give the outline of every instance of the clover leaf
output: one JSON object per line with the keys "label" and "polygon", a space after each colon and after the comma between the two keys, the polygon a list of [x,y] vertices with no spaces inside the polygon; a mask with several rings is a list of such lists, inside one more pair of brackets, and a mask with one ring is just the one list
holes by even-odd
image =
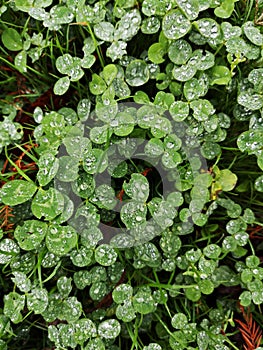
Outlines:
{"label": "clover leaf", "polygon": [[133,294],[133,289],[130,285],[126,284],[121,284],[114,289],[112,295],[114,301],[118,304],[125,303],[129,298],[130,300]]}
{"label": "clover leaf", "polygon": [[144,315],[153,312],[155,309],[155,303],[150,291],[150,290],[142,288],[138,290],[138,291],[134,296],[132,301],[132,305],[133,305],[135,311],[139,313]]}
{"label": "clover leaf", "polygon": [[48,305],[48,293],[46,289],[38,288],[33,288],[30,293],[27,294],[27,305],[28,309],[33,311],[37,314],[42,314],[42,312],[44,312]]}
{"label": "clover leaf", "polygon": [[134,200],[145,202],[147,199],[149,195],[149,184],[147,178],[140,174],[135,173],[131,175],[131,180],[127,184],[126,181],[123,185],[123,188],[126,194]]}
{"label": "clover leaf", "polygon": [[44,239],[47,232],[47,224],[36,220],[28,220],[24,222],[22,226],[18,226],[15,230],[14,235],[20,247],[25,250],[30,250],[37,249],[40,245],[43,240]]}
{"label": "clover leaf", "polygon": [[4,298],[4,307],[3,311],[5,316],[9,317],[12,322],[16,324],[21,322],[22,320],[22,316],[21,311],[23,310],[25,302],[25,296],[19,294],[15,292],[9,292],[11,293],[5,295]]}
{"label": "clover leaf", "polygon": [[2,41],[5,47],[9,50],[14,51],[18,51],[22,49],[23,48],[22,39],[20,35],[15,29],[11,28],[6,28],[2,33]]}
{"label": "clover leaf", "polygon": [[[167,39],[171,39],[175,40],[180,38],[184,36],[190,31],[191,27],[191,23],[187,17],[178,9],[174,10],[172,10],[166,14],[163,18],[162,27],[164,34]],[[182,6],[183,5],[184,1],[181,1]]]}
{"label": "clover leaf", "polygon": [[140,86],[146,83],[149,79],[150,73],[149,74],[149,69],[147,65],[144,61],[137,59],[138,60],[134,60],[127,66],[125,75],[127,83],[131,86]]}
{"label": "clover leaf", "polygon": [[37,190],[37,186],[32,182],[30,182],[22,180],[15,180],[5,183],[3,186],[0,190],[0,199],[3,203],[7,205],[14,206],[25,202],[32,198]]}
{"label": "clover leaf", "polygon": [[16,271],[13,272],[14,277],[11,278],[15,285],[19,288],[21,292],[26,292],[30,291],[31,287],[31,283],[30,279],[28,279],[26,274],[22,272]]}
{"label": "clover leaf", "polygon": [[37,193],[33,200],[31,205],[31,209],[34,215],[39,219],[43,217],[47,220],[51,220],[53,219],[60,214],[61,214],[64,208],[64,198],[62,194],[57,190],[53,188],[50,188],[47,190],[40,189]]}
{"label": "clover leaf", "polygon": [[50,226],[46,236],[46,243],[48,250],[58,256],[62,256],[66,254],[76,246],[78,238],[76,231],[72,228],[74,227],[66,226],[62,226],[55,224]]}
{"label": "clover leaf", "polygon": [[215,15],[220,18],[229,18],[234,10],[234,5],[237,0],[225,0],[221,2],[220,6],[216,7],[214,11]]}
{"label": "clover leaf", "polygon": [[102,338],[109,339],[113,339],[117,337],[120,333],[121,329],[120,323],[115,319],[109,319],[100,323],[98,327],[98,333]]}

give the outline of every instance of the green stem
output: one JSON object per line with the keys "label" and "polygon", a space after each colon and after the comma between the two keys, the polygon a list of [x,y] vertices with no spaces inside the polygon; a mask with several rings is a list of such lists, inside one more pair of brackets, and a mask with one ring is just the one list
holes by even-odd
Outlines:
{"label": "green stem", "polygon": [[5,147],[5,153],[6,157],[12,166],[14,166],[18,173],[29,182],[35,184],[33,180],[32,180],[17,166],[9,157],[7,151],[7,147]]}
{"label": "green stem", "polygon": [[232,346],[233,349],[238,350],[240,349],[238,348],[226,337],[225,339],[228,344]]}
{"label": "green stem", "polygon": [[248,240],[249,245],[251,249],[252,255],[255,255],[255,251],[253,246],[250,240]]}
{"label": "green stem", "polygon": [[62,262],[60,260],[57,265],[54,269],[53,272],[41,283],[45,283],[47,282],[54,277],[57,272],[57,271],[60,267]]}
{"label": "green stem", "polygon": [[31,154],[25,149],[18,144],[15,143],[15,146],[18,148],[24,153],[32,160],[36,163],[37,163],[38,159]]}
{"label": "green stem", "polygon": [[89,24],[90,23],[86,23],[87,28],[90,35],[95,45],[97,54],[100,61],[100,63],[102,67],[103,69],[104,67],[105,66],[103,57],[101,53],[100,47],[98,45],[97,41]]}
{"label": "green stem", "polygon": [[159,317],[158,313],[154,313],[154,314],[158,320],[162,325],[163,327],[170,336],[174,337],[172,332],[171,332],[167,326],[162,320],[160,316]]}

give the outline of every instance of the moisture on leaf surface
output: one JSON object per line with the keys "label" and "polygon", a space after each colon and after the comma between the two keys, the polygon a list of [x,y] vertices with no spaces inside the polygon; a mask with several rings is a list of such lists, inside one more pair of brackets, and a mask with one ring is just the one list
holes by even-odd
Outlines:
{"label": "moisture on leaf surface", "polygon": [[34,215],[39,219],[43,217],[46,219],[44,220],[50,220],[54,219],[57,215],[61,214],[64,208],[64,198],[62,194],[57,190],[53,188],[49,188],[49,189],[45,191],[45,190],[41,189],[38,191],[32,202],[31,208]]}
{"label": "moisture on leaf surface", "polygon": [[45,237],[47,230],[47,224],[36,220],[29,220],[24,222],[25,223],[21,226],[17,226],[16,231],[15,229],[14,235],[20,247],[25,250],[31,250],[36,249],[38,248]]}
{"label": "moisture on leaf surface", "polygon": [[0,190],[0,199],[3,203],[7,205],[14,206],[25,202],[32,198],[35,193],[37,189],[37,187],[33,182],[29,182],[22,180],[12,180],[14,181],[7,182]]}
{"label": "moisture on leaf surface", "polygon": [[131,177],[131,180],[127,184],[126,181],[123,185],[123,188],[126,194],[134,200],[145,202],[147,199],[149,195],[149,184],[147,179],[144,175],[134,173]]}
{"label": "moisture on leaf surface", "polygon": [[173,39],[175,40],[180,38],[186,35],[191,28],[191,23],[178,8],[177,10],[172,10],[165,15],[163,19],[162,26],[163,32],[167,39]]}
{"label": "moisture on leaf surface", "polygon": [[149,69],[147,65],[144,61],[140,60],[133,60],[127,67],[126,72],[125,74],[127,83],[131,86],[140,86],[146,83],[149,79],[150,73],[149,74]]}
{"label": "moisture on leaf surface", "polygon": [[0,263],[3,264],[9,263],[12,259],[13,258],[19,254],[20,250],[18,245],[12,240],[8,238],[4,238],[6,239],[1,240],[0,245]]}
{"label": "moisture on leaf surface", "polygon": [[99,264],[105,266],[109,266],[116,262],[117,257],[117,253],[113,247],[109,245],[105,244],[102,244],[98,246],[95,251],[95,259]]}
{"label": "moisture on leaf surface", "polygon": [[61,256],[66,254],[72,249],[76,246],[78,238],[77,235],[76,231],[70,226],[51,225],[46,236],[46,243],[48,250],[56,255]]}
{"label": "moisture on leaf surface", "polygon": [[121,330],[121,327],[119,322],[115,319],[108,319],[99,324],[98,329],[98,334],[103,338],[109,339],[113,339],[117,337],[119,334]]}

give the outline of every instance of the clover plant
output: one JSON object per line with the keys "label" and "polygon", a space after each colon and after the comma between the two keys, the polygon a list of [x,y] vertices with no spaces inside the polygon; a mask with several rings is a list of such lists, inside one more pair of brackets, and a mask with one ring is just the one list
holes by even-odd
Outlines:
{"label": "clover plant", "polygon": [[[0,349],[47,349],[116,350],[120,349],[147,350],[239,349],[243,346],[239,321],[247,313],[262,329],[263,277],[262,263],[263,121],[262,15],[263,2],[259,0],[161,0],[87,0],[43,0],[3,0],[0,6],[1,65],[0,120],[0,264],[1,268]],[[252,346],[253,336],[246,333],[244,349]]]}

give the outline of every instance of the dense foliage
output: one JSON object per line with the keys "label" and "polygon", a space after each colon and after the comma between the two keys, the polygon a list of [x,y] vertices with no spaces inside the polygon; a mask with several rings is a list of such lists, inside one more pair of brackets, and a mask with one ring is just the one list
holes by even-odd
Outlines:
{"label": "dense foliage", "polygon": [[0,129],[0,215],[1,219],[0,238],[0,349],[163,350],[213,350],[242,349],[260,349],[261,340],[263,291],[262,243],[263,233],[262,205],[263,179],[263,2],[248,0],[86,0],[2,0],[0,11],[1,56]]}

